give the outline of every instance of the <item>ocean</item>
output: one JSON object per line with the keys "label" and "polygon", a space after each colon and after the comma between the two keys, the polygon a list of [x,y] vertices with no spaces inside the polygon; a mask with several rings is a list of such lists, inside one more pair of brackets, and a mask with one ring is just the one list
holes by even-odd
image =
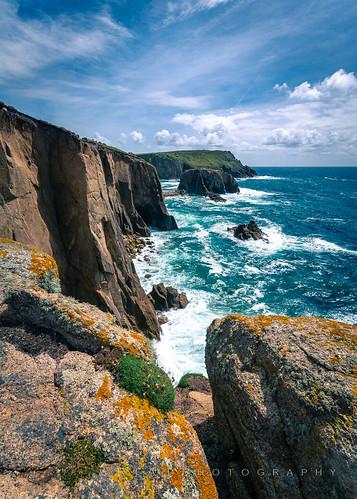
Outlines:
{"label": "ocean", "polygon": [[[225,195],[226,203],[216,203],[203,197],[193,196],[167,198],[166,203],[170,213],[174,215],[179,226],[179,231],[165,232],[153,231],[154,250],[147,247],[134,263],[144,289],[149,291],[153,284],[161,282],[187,292],[190,302],[186,309],[167,312],[169,322],[163,326],[162,340],[156,345],[159,364],[177,380],[186,372],[205,372],[204,354],[206,330],[212,320],[230,313],[257,314],[273,314],[295,316],[320,316],[353,324],[357,323],[356,293],[357,285],[357,168],[295,168],[257,168],[257,178],[239,180],[240,194]],[[261,241],[242,242],[234,238],[227,228],[254,220],[269,237],[269,245]],[[176,188],[179,180],[162,181],[163,190]]]}

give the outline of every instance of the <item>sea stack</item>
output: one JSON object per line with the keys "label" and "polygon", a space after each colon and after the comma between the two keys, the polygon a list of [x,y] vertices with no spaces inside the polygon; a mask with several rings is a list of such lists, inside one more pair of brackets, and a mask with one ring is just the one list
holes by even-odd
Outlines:
{"label": "sea stack", "polygon": [[185,190],[187,193],[192,194],[207,196],[211,193],[216,194],[235,193],[240,191],[236,181],[233,176],[220,170],[206,169],[192,169],[184,172],[181,177],[179,186],[179,190]]}

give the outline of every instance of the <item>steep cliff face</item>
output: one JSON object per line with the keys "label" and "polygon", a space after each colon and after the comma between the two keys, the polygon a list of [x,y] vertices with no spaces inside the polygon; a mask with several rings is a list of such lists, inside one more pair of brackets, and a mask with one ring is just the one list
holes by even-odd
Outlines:
{"label": "steep cliff face", "polygon": [[262,316],[250,317],[237,314],[213,322],[207,331],[206,364],[213,395],[215,415],[222,447],[229,461],[229,480],[232,497],[263,499],[330,497],[341,499],[354,496],[353,478],[356,474],[356,454],[353,442],[356,437],[356,385],[355,346],[357,327],[325,319],[307,317],[295,318],[276,316]]}
{"label": "steep cliff face", "polygon": [[139,155],[155,166],[157,170],[159,177],[163,179],[179,178],[185,170],[196,168],[205,168],[222,170],[238,178],[243,178],[256,176],[256,171],[240,162],[230,151],[210,150],[191,150],[187,151],[178,151],[154,153],[150,153]]}
{"label": "steep cliff face", "polygon": [[142,289],[124,245],[123,234],[149,235],[148,225],[154,225],[162,229],[174,229],[177,225],[165,208],[158,178],[154,168],[144,161],[117,150],[83,140],[71,132],[34,119],[0,103],[0,236],[35,245],[53,255],[58,263],[64,292],[114,313],[121,323],[138,328],[150,336],[159,336],[159,327],[153,307]]}

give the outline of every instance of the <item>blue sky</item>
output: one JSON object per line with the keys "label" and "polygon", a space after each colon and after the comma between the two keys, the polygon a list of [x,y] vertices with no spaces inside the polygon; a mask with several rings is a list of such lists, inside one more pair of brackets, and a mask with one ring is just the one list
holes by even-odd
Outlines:
{"label": "blue sky", "polygon": [[351,0],[285,1],[247,0],[134,0],[87,1],[51,0],[0,0],[0,99],[31,115],[67,127],[83,136],[96,138],[133,152],[197,148],[230,149],[247,164],[254,165],[357,165],[357,2]]}

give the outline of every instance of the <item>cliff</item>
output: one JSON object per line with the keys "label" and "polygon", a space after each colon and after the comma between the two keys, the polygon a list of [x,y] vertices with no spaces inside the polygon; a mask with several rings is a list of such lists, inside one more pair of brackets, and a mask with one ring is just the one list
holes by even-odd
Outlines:
{"label": "cliff", "polygon": [[220,169],[236,177],[240,178],[253,177],[257,173],[251,168],[242,164],[231,152],[217,150],[213,151],[207,150],[191,150],[189,151],[179,151],[165,152],[141,154],[140,156],[155,166],[157,170],[160,179],[180,178],[181,174],[186,170],[195,168]]}
{"label": "cliff", "polygon": [[[172,411],[174,390],[169,377],[155,365],[149,340],[140,332],[122,328],[111,314],[105,313],[94,306],[61,295],[56,262],[51,256],[35,248],[12,241],[1,241],[0,246],[0,416],[0,497],[10,499],[33,499],[41,497],[64,499],[76,498],[87,499],[118,497],[146,498],[167,497],[217,499],[217,492],[201,446],[195,431],[183,416]],[[130,365],[135,365],[135,373],[130,369]],[[122,383],[125,377],[130,383]]]}
{"label": "cliff", "polygon": [[159,327],[153,306],[141,287],[124,244],[123,235],[137,234],[145,236],[150,233],[148,226],[152,225],[164,230],[177,229],[175,220],[167,213],[158,177],[154,168],[144,160],[116,149],[81,139],[71,132],[25,115],[0,103],[0,236],[35,245],[52,254],[57,262],[64,292],[79,299],[93,304],[104,310],[111,311],[123,325],[136,327],[150,336],[159,337]]}
{"label": "cliff", "polygon": [[353,478],[356,474],[356,452],[354,444],[356,436],[356,420],[355,405],[357,393],[356,384],[355,344],[357,327],[325,319],[308,317],[296,318],[273,316],[260,316],[250,317],[237,314],[213,322],[207,332],[206,364],[213,395],[215,416],[222,447],[229,462],[230,473],[228,477],[232,497],[263,499],[329,497],[340,499],[354,496]]}

